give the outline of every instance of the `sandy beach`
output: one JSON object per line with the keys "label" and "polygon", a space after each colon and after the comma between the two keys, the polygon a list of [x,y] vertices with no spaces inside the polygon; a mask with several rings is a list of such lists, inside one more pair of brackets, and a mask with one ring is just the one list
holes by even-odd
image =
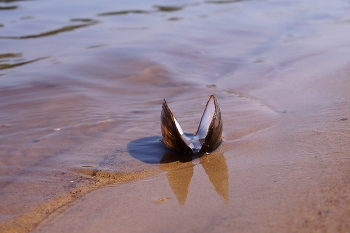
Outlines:
{"label": "sandy beach", "polygon": [[[286,80],[275,80],[265,86],[251,91],[261,99],[247,100],[261,103],[243,103],[235,107],[246,113],[241,116],[233,113],[231,119],[224,113],[226,130],[225,143],[214,153],[186,162],[159,163],[159,169],[164,170],[157,175],[107,186],[93,191],[49,217],[33,232],[97,232],[228,232],[348,232],[350,215],[349,145],[349,91],[349,67],[345,67],[332,74],[319,75],[307,79],[288,70],[289,77],[294,76],[293,82],[288,83],[288,90],[283,90],[279,84],[285,84]],[[227,127],[231,125],[245,125],[248,133],[240,132],[233,127],[231,132]],[[230,100],[226,102],[222,99],[220,103],[223,109],[229,109]],[[333,77],[332,86],[328,83],[329,77]],[[270,99],[268,108],[263,102]]]}
{"label": "sandy beach", "polygon": [[[49,3],[40,5],[35,0],[11,3],[0,3],[4,13],[0,18],[0,39],[4,46],[0,50],[0,209],[0,232],[350,232],[350,32],[350,5],[341,1],[330,3],[323,1],[186,1],[172,4],[156,1],[145,3],[134,1],[117,5],[109,0],[104,6],[92,1],[75,3],[81,10],[73,11],[66,3],[57,9]],[[162,102],[164,98],[186,132],[195,133],[207,100],[212,93],[216,96],[222,113],[224,129],[222,146],[208,155],[182,156],[164,147],[161,142],[160,115]],[[53,14],[37,13],[44,9]],[[9,6],[18,6],[10,13]]]}

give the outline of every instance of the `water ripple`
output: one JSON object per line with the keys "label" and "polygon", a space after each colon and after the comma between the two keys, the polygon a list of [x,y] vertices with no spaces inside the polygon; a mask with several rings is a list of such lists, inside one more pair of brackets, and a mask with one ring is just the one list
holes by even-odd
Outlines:
{"label": "water ripple", "polygon": [[[55,35],[61,33],[75,30],[76,29],[85,27],[97,24],[99,22],[96,20],[90,20],[90,19],[86,21],[89,23],[78,24],[80,25],[74,25],[64,26],[60,28],[37,34],[28,35],[24,36],[0,36],[0,39],[25,39],[38,38]],[[74,19],[70,21],[79,21],[76,19]],[[82,21],[81,18],[80,21]]]}

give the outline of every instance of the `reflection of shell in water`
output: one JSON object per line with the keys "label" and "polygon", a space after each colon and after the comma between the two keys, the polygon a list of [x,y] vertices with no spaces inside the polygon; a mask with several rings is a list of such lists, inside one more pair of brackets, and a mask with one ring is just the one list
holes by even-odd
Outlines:
{"label": "reflection of shell in water", "polygon": [[163,102],[161,116],[161,129],[163,138],[162,141],[169,148],[183,152],[187,154],[199,153],[201,154],[208,153],[214,150],[221,144],[222,140],[222,136],[223,124],[221,118],[221,114],[219,106],[215,97],[211,95],[207,103],[203,114],[197,131],[195,135],[188,134],[184,133],[180,125],[170,110],[165,100]]}

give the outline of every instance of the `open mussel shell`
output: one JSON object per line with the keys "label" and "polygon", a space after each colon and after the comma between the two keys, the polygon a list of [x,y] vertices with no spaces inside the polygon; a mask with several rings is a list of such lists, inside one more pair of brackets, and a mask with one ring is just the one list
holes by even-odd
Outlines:
{"label": "open mussel shell", "polygon": [[222,137],[223,125],[221,118],[221,114],[219,106],[215,97],[211,95],[207,103],[203,114],[197,131],[195,135],[189,134],[185,134],[180,125],[172,113],[167,104],[165,100],[163,102],[161,116],[161,129],[163,137],[161,141],[169,148],[175,150],[188,154],[200,153],[201,154],[208,153],[216,149],[220,145],[222,141]]}

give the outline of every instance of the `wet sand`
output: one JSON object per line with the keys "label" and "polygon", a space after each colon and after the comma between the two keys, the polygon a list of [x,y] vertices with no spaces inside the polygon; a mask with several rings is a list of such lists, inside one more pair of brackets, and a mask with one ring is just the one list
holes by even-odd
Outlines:
{"label": "wet sand", "polygon": [[[39,17],[30,17],[20,14],[40,14],[35,10],[28,12],[14,11],[20,20],[4,21],[0,38],[7,49],[0,53],[1,86],[0,91],[0,232],[277,232],[350,232],[350,110],[349,16],[349,6],[340,1],[331,3],[301,2],[220,1],[188,2],[178,7],[159,4],[155,0],[147,5],[127,3],[115,11],[90,1],[80,12],[58,10],[51,20],[41,22]],[[203,156],[183,157],[166,149],[160,142],[160,109],[164,98],[186,132],[195,132],[208,97],[213,93],[217,98],[223,115],[224,127],[224,142],[215,152]],[[36,32],[37,28],[25,27],[27,20],[32,20],[45,31]],[[16,27],[23,27],[22,35],[15,35]],[[37,3],[26,0],[19,8]]]}
{"label": "wet sand", "polygon": [[[109,185],[91,192],[48,217],[34,232],[146,232],[294,232],[347,232],[350,228],[350,162],[348,153],[350,148],[349,131],[349,105],[350,69],[348,65],[337,71],[307,78],[294,68],[301,65],[297,64],[287,71],[279,73],[280,77],[288,74],[288,80],[276,78],[260,88],[253,88],[250,93],[259,98],[254,100],[260,105],[239,105],[230,110],[230,101],[218,98],[223,112],[226,132],[224,144],[214,153],[186,162],[175,161],[168,163],[160,163],[159,168],[164,171],[157,175],[125,183]],[[245,135],[234,127],[244,125],[249,132]],[[253,126],[259,124],[266,122],[270,123],[261,129]],[[244,117],[234,113],[247,111]],[[328,77],[332,77],[331,86]],[[255,110],[249,113],[249,108]],[[246,119],[253,123],[248,124]]]}

